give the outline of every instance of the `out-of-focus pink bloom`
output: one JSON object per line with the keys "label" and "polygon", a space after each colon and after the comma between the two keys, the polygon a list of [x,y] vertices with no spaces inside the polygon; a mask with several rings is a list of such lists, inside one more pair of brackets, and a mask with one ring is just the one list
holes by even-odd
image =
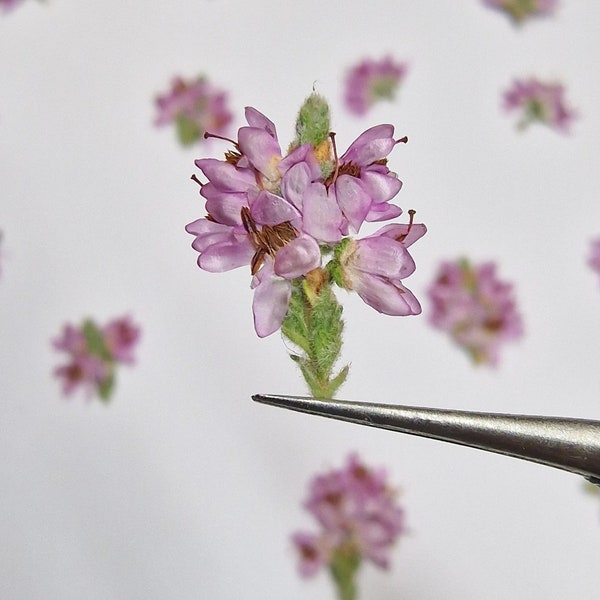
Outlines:
{"label": "out-of-focus pink bloom", "polygon": [[403,510],[396,501],[396,493],[387,485],[385,471],[368,468],[356,455],[351,455],[344,468],[315,476],[310,485],[305,507],[317,520],[321,528],[319,534],[295,533],[292,540],[299,554],[300,573],[304,576],[314,575],[320,567],[332,563],[338,555],[369,560],[381,568],[388,568],[392,546],[405,531]]}
{"label": "out-of-focus pink bloom", "polygon": [[533,122],[540,122],[562,133],[567,133],[576,115],[575,111],[567,107],[564,99],[565,90],[562,84],[556,83],[544,83],[534,78],[522,80],[515,80],[512,86],[503,95],[504,108],[508,111],[517,111],[522,115],[516,127],[523,129]]}
{"label": "out-of-focus pink bloom", "polygon": [[55,369],[54,374],[61,382],[64,395],[70,395],[80,387],[90,396],[96,394],[104,401],[109,400],[114,384],[115,370],[118,363],[130,364],[134,362],[133,350],[140,336],[140,328],[132,323],[128,316],[110,321],[105,327],[98,327],[92,320],[86,320],[79,328],[69,324],[65,325],[61,334],[51,342],[55,349],[68,355],[68,362]]}
{"label": "out-of-focus pink bloom", "polygon": [[600,275],[600,237],[592,241],[590,245],[590,253],[588,259],[588,264],[596,273]]}
{"label": "out-of-focus pink bloom", "polygon": [[23,0],[0,0],[0,7],[3,11],[7,12],[11,10],[23,2]]}
{"label": "out-of-focus pink bloom", "polygon": [[108,364],[99,357],[89,354],[84,353],[72,355],[71,360],[68,364],[57,367],[54,372],[61,381],[63,393],[68,396],[81,387],[88,398],[94,394],[102,383],[110,374],[110,369]]}
{"label": "out-of-focus pink bloom", "polygon": [[207,132],[221,135],[225,134],[232,119],[232,115],[227,106],[227,93],[214,87],[205,77],[200,77],[187,81],[177,76],[172,82],[170,91],[156,98],[156,105],[158,113],[155,123],[160,126],[175,123],[179,140],[184,145],[190,145],[202,139],[203,134]]}
{"label": "out-of-focus pink bloom", "polygon": [[115,361],[132,364],[135,360],[133,353],[135,347],[140,337],[140,328],[133,324],[130,317],[126,316],[112,320],[103,328],[103,334],[107,349]]}
{"label": "out-of-focus pink bloom", "polygon": [[415,269],[415,264],[407,249],[413,243],[427,232],[424,224],[391,224],[385,226],[372,235],[362,239],[355,240],[347,239],[339,254],[339,258],[341,286],[347,289],[356,291],[365,302],[379,312],[390,315],[401,316],[421,314],[421,307],[415,296],[402,284],[401,280],[411,275]]}
{"label": "out-of-focus pink bloom", "polygon": [[458,261],[442,263],[428,292],[432,305],[430,321],[434,327],[447,331],[453,340],[468,352],[476,364],[498,364],[500,347],[507,341],[519,339],[523,333],[522,321],[515,304],[512,285],[498,279],[496,275],[496,264],[489,262],[476,266],[463,259]]}
{"label": "out-of-focus pink bloom", "polygon": [[407,68],[406,63],[397,61],[388,56],[378,60],[366,59],[349,69],[345,82],[345,103],[348,110],[357,115],[364,115],[373,104],[381,100],[393,100],[398,87],[406,75]]}
{"label": "out-of-focus pink bloom", "polygon": [[531,17],[536,17],[551,16],[555,11],[558,5],[558,0],[483,0],[484,4],[490,7],[501,10],[507,14],[515,23],[519,24]]}

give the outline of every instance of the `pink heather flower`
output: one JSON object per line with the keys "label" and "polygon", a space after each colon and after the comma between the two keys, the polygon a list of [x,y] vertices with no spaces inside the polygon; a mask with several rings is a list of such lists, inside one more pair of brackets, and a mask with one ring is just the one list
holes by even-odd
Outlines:
{"label": "pink heather flower", "polygon": [[351,68],[346,75],[345,86],[345,103],[348,110],[352,113],[360,116],[366,114],[372,105],[381,100],[393,100],[397,89],[405,76],[407,68],[406,63],[394,61],[390,56],[377,60],[366,59]]}
{"label": "pink heather flower", "polygon": [[55,349],[68,355],[67,363],[56,368],[54,374],[61,382],[64,395],[70,395],[79,388],[83,389],[89,397],[95,393],[106,402],[110,397],[114,383],[115,369],[118,363],[130,364],[134,361],[133,349],[140,335],[140,329],[127,317],[111,320],[105,327],[98,327],[92,320],[86,320],[79,328],[69,324],[65,325],[61,334],[51,342]]}
{"label": "pink heather flower", "polygon": [[379,312],[390,315],[401,316],[421,314],[421,307],[415,296],[400,281],[412,274],[416,268],[407,248],[426,233],[425,225],[412,223],[412,212],[411,222],[407,224],[391,224],[385,226],[372,235],[358,240],[345,240],[345,244],[340,244],[339,258],[341,286],[347,289],[356,291],[365,302]]}
{"label": "pink heather flower", "polygon": [[555,11],[558,4],[557,0],[483,0],[484,4],[490,7],[501,10],[507,14],[514,22],[518,24],[531,17],[551,16]]}
{"label": "pink heather flower", "polygon": [[573,120],[576,116],[575,112],[566,106],[564,98],[564,87],[557,83],[543,83],[534,78],[530,78],[526,80],[515,80],[511,88],[506,91],[503,96],[504,108],[508,111],[520,111],[521,117],[517,127],[523,129],[533,122],[541,122],[562,133],[567,133]]}
{"label": "pink heather flower", "polygon": [[522,334],[522,322],[514,301],[512,285],[498,279],[496,275],[496,265],[490,262],[476,266],[463,259],[455,262],[445,262],[441,264],[437,275],[428,292],[432,305],[430,321],[434,327],[447,331],[455,342],[469,353],[475,363],[497,365],[500,347],[506,341],[518,339]]}
{"label": "pink heather flower", "polygon": [[317,520],[321,528],[319,534],[297,533],[291,537],[300,557],[299,569],[302,576],[312,576],[322,567],[342,556],[369,560],[381,568],[388,568],[391,548],[405,530],[403,509],[396,503],[396,493],[387,485],[385,471],[368,468],[356,455],[350,455],[344,468],[315,476],[309,487],[309,495],[304,506]]}
{"label": "pink heather flower", "polygon": [[591,242],[590,247],[590,254],[588,260],[588,264],[594,271],[600,275],[600,238],[597,238]]}
{"label": "pink heather flower", "polygon": [[[199,252],[198,265],[202,270],[220,272],[250,264],[254,294],[253,310],[255,329],[260,337],[268,336],[279,328],[286,314],[292,290],[292,282],[321,266],[321,246],[339,243],[350,227],[357,231],[364,221],[379,221],[397,216],[402,210],[387,202],[400,190],[401,182],[386,166],[386,157],[396,144],[391,124],[374,127],[362,134],[339,159],[330,159],[331,146],[326,139],[325,161],[310,143],[299,145],[283,156],[274,124],[257,110],[249,107],[245,109],[248,126],[239,129],[235,150],[226,153],[224,161],[210,158],[194,161],[209,182],[200,184],[208,215],[187,225],[186,230],[195,237],[192,247]],[[323,174],[322,163],[329,164],[328,174]]]}
{"label": "pink heather flower", "polygon": [[155,123],[161,125],[175,123],[180,142],[184,145],[190,145],[202,139],[205,132],[209,131],[215,134],[225,134],[233,116],[227,108],[227,94],[216,88],[204,77],[200,77],[187,81],[178,77],[172,81],[171,90],[165,94],[157,97],[155,101],[158,113]]}

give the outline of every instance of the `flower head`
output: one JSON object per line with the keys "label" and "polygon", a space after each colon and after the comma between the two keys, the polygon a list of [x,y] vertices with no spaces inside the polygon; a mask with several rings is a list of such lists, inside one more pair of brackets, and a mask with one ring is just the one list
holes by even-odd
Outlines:
{"label": "flower head", "polygon": [[558,83],[544,83],[534,78],[530,78],[526,80],[515,80],[512,86],[503,94],[504,108],[508,111],[520,111],[521,119],[518,124],[518,128],[523,129],[533,122],[540,122],[562,133],[567,133],[576,114],[573,110],[567,107],[564,99],[565,91],[563,86]]}
{"label": "flower head", "polygon": [[309,486],[309,493],[304,505],[317,521],[321,530],[316,534],[301,532],[294,534],[292,541],[298,552],[300,573],[304,576],[312,576],[323,566],[337,564],[347,560],[358,566],[361,559],[369,560],[381,568],[388,568],[391,549],[397,540],[405,531],[404,509],[396,501],[396,492],[388,486],[385,470],[368,468],[356,455],[351,455],[342,469],[332,470],[314,477]]}
{"label": "flower head", "polygon": [[483,0],[485,5],[504,11],[515,23],[519,24],[532,17],[551,16],[555,11],[558,4],[558,0]]}
{"label": "flower head", "polygon": [[[193,248],[199,252],[198,265],[205,270],[217,273],[249,264],[254,292],[253,312],[256,332],[261,337],[269,335],[280,327],[287,313],[294,281],[305,279],[312,271],[322,268],[323,250],[340,243],[350,229],[357,231],[365,221],[382,221],[399,215],[402,209],[389,203],[402,184],[386,165],[386,157],[400,140],[394,140],[392,125],[381,125],[368,130],[356,139],[339,159],[331,133],[320,121],[317,134],[310,132],[304,122],[297,124],[299,135],[287,154],[282,153],[274,123],[250,106],[246,111],[247,126],[240,128],[232,151],[226,153],[225,160],[201,158],[195,162],[208,180],[205,184],[194,177],[200,185],[200,194],[206,201],[207,216],[188,224],[186,230],[194,236]],[[321,116],[323,109],[313,97],[311,105]]]}
{"label": "flower head", "polygon": [[367,113],[373,104],[382,100],[393,100],[400,84],[404,78],[407,70],[406,63],[396,61],[391,57],[387,56],[379,60],[366,59],[349,69],[345,82],[345,103],[347,108],[351,113],[361,116]]}
{"label": "flower head", "polygon": [[518,339],[522,334],[522,322],[514,301],[512,285],[498,279],[496,275],[496,265],[492,263],[484,263],[477,266],[464,259],[458,261],[442,263],[435,279],[428,292],[432,305],[430,321],[434,327],[447,331],[455,342],[466,350],[476,364],[498,364],[500,346],[506,341]]}
{"label": "flower head", "polygon": [[179,140],[183,146],[190,145],[202,139],[205,132],[209,131],[215,134],[225,134],[233,117],[227,107],[227,94],[216,88],[203,76],[187,81],[177,76],[172,82],[170,91],[157,97],[155,102],[158,112],[155,123],[159,126],[174,123],[176,127]]}
{"label": "flower head", "polygon": [[131,364],[134,360],[133,350],[140,336],[140,328],[132,323],[129,316],[113,320],[103,327],[98,327],[92,320],[87,320],[79,327],[66,323],[60,336],[54,339],[52,343],[55,349],[68,355],[68,362],[55,369],[54,374],[61,382],[64,395],[70,395],[79,388],[83,389],[89,398],[96,393],[102,401],[108,401],[114,387],[116,364],[121,363]]}

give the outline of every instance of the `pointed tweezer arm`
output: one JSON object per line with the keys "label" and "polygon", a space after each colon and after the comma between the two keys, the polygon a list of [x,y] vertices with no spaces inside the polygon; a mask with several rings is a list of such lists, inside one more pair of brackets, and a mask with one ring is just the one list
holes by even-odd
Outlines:
{"label": "pointed tweezer arm", "polygon": [[487,413],[332,400],[320,400],[304,397],[273,395],[253,395],[253,401],[350,422],[449,442],[515,457],[579,474],[596,484],[600,484],[600,421],[579,419]]}

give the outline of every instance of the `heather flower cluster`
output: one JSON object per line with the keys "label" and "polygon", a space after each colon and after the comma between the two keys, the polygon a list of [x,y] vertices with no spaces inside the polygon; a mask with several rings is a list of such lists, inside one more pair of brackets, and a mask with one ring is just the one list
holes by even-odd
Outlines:
{"label": "heather flower cluster", "polygon": [[497,279],[495,264],[490,262],[479,265],[473,265],[465,259],[442,263],[435,279],[428,292],[432,305],[430,321],[434,327],[448,332],[452,339],[468,353],[476,364],[485,364],[496,365],[499,359],[499,349],[506,341],[518,339],[522,334],[522,321],[515,304],[512,285]]}
{"label": "heather flower cluster", "polygon": [[407,67],[405,63],[397,61],[388,56],[378,60],[366,59],[349,69],[345,82],[345,105],[351,113],[361,116],[367,113],[373,104],[382,100],[393,100],[399,86],[406,75]]}
{"label": "heather flower cluster", "polygon": [[356,455],[350,455],[344,468],[316,475],[309,485],[309,494],[303,506],[319,522],[319,533],[297,532],[291,537],[299,557],[299,571],[305,577],[313,576],[323,567],[328,568],[334,580],[341,599],[348,600],[356,597],[356,576],[362,561],[369,561],[381,568],[388,568],[391,550],[398,539],[405,531],[404,511],[397,501],[397,493],[388,486],[384,470],[367,467]]}
{"label": "heather flower cluster", "polygon": [[160,126],[174,123],[180,143],[185,146],[189,146],[200,140],[207,131],[217,134],[225,134],[232,119],[232,115],[227,106],[227,94],[214,86],[204,77],[200,77],[187,81],[177,76],[172,82],[170,91],[156,98],[156,105],[158,113],[155,123]]}
{"label": "heather flower cluster", "polygon": [[387,221],[401,215],[401,208],[390,202],[401,188],[400,179],[387,167],[387,156],[402,139],[395,139],[393,125],[377,125],[362,134],[338,157],[334,134],[330,131],[328,104],[319,96],[313,93],[300,110],[296,126],[296,138],[286,153],[282,152],[274,123],[254,108],[245,108],[247,126],[239,128],[237,140],[222,160],[203,158],[195,163],[208,181],[202,182],[196,176],[208,215],[187,225],[186,230],[195,237],[192,247],[199,253],[198,264],[201,269],[212,272],[222,272],[242,266],[250,266],[255,331],[261,338],[280,330],[306,354],[293,356],[315,396],[329,398],[346,377],[347,367],[331,380],[332,367],[341,349],[342,309],[331,290],[333,284],[349,291],[356,291],[368,305],[387,315],[413,315],[421,312],[419,302],[401,282],[416,269],[407,248],[426,232],[425,225],[413,223],[413,210],[408,224],[388,224],[365,238],[355,239],[349,234],[359,232],[365,222]]}
{"label": "heather flower cluster", "polygon": [[483,0],[485,5],[498,9],[506,13],[515,23],[520,24],[524,21],[532,17],[536,17],[551,16],[555,11],[558,4],[558,0]]}
{"label": "heather flower cluster", "polygon": [[53,345],[56,350],[67,353],[69,362],[56,368],[54,374],[61,381],[64,394],[68,396],[81,387],[89,398],[96,394],[103,401],[109,401],[114,388],[116,364],[134,364],[134,350],[140,336],[140,329],[127,316],[109,321],[104,327],[97,326],[92,320],[85,320],[79,328],[66,323],[60,336],[53,340]]}
{"label": "heather flower cluster", "polygon": [[518,129],[524,129],[534,122],[542,123],[561,133],[567,133],[576,115],[575,111],[567,107],[565,100],[565,90],[562,84],[556,83],[545,83],[533,78],[522,80],[515,80],[512,85],[503,95],[504,109],[510,112],[515,111],[519,112],[521,117],[517,125]]}

